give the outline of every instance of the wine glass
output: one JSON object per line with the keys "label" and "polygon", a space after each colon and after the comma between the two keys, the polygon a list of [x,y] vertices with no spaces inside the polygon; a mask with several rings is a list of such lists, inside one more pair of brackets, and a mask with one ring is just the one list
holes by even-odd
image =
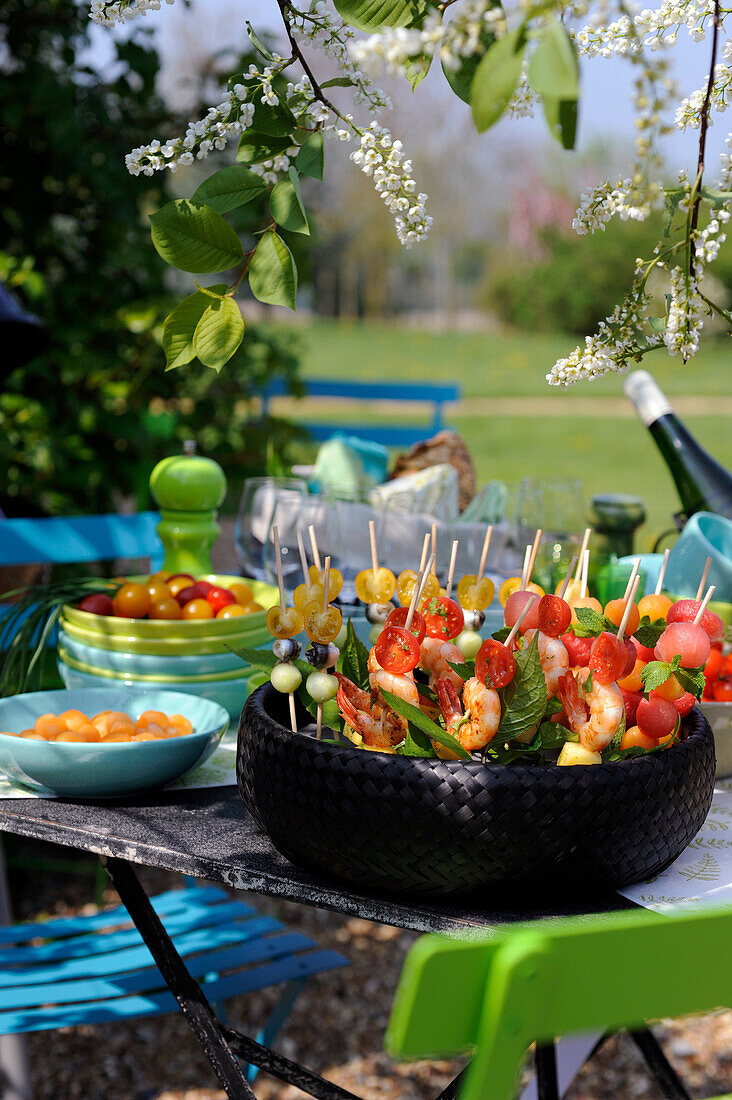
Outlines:
{"label": "wine glass", "polygon": [[269,540],[273,513],[279,500],[299,503],[308,496],[308,485],[303,479],[283,477],[254,477],[245,480],[237,514],[235,539],[237,556],[243,575],[262,581],[267,578],[264,562],[264,553]]}
{"label": "wine glass", "polygon": [[522,479],[518,492],[516,517],[517,547],[521,551],[526,544],[532,542],[537,528],[542,528],[542,535],[532,576],[547,590],[551,590],[564,575],[573,555],[578,554],[581,543],[581,535],[586,523],[586,516],[581,481],[577,479],[551,481],[527,477]]}
{"label": "wine glass", "polygon": [[311,495],[303,499],[293,494],[283,494],[278,498],[271,516],[267,541],[263,557],[265,579],[272,584],[277,584],[276,560],[272,532],[277,525],[280,545],[282,570],[285,589],[290,593],[304,580],[298,541],[300,535],[309,565],[314,561],[309,527],[313,527],[322,567],[327,556],[331,557],[331,565],[335,568],[340,568],[340,530],[337,511],[332,502],[320,495]]}

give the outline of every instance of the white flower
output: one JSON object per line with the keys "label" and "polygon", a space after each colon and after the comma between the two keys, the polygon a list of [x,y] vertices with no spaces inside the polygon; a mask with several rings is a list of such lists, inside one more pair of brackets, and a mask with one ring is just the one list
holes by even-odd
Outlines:
{"label": "white flower", "polygon": [[251,124],[255,105],[243,101],[243,97],[237,90],[246,95],[248,90],[242,85],[237,85],[234,91],[226,93],[218,106],[209,109],[205,118],[189,124],[183,138],[170,139],[163,144],[154,139],[149,145],[135,148],[126,156],[126,165],[132,175],[151,175],[156,171],[166,168],[174,172],[179,165],[187,166],[197,159],[205,159],[211,151],[224,149],[228,141]]}
{"label": "white flower", "polygon": [[387,129],[372,121],[361,135],[359,148],[350,154],[350,158],[368,176],[372,176],[376,190],[391,213],[395,214],[395,225],[398,239],[407,248],[425,239],[434,220],[426,212],[427,194],[417,191],[417,183],[411,176],[412,166],[410,160],[402,160],[402,142],[394,140]]}

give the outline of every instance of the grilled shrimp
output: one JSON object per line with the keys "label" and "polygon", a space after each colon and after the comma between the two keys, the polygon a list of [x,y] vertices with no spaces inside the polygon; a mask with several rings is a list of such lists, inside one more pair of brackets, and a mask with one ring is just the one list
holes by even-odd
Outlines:
{"label": "grilled shrimp", "polygon": [[369,681],[372,689],[372,693],[383,705],[384,701],[380,695],[380,691],[387,691],[393,694],[417,707],[420,705],[419,694],[412,672],[404,674],[394,674],[383,669],[378,662],[373,649],[369,653],[368,665]]}
{"label": "grilled shrimp", "polygon": [[436,680],[435,687],[447,731],[459,739],[462,746],[468,751],[475,751],[484,748],[496,734],[500,722],[501,714],[500,701],[496,691],[486,687],[476,678],[471,678],[464,686],[463,701],[467,708],[464,714],[457,692],[451,681],[446,676]]}
{"label": "grilled shrimp", "polygon": [[[615,683],[601,685],[592,677],[589,668],[568,670],[559,680],[558,693],[571,729],[579,735],[580,744],[590,752],[599,752],[611,742],[623,719],[625,711],[621,692]],[[584,688],[589,681],[592,686]]]}
{"label": "grilled shrimp", "polygon": [[[556,696],[558,692],[559,681],[569,667],[569,654],[560,638],[552,638],[539,631],[538,636],[538,649],[540,661],[546,684],[548,698],[550,699]],[[527,645],[532,640],[536,630],[530,629],[524,635]]]}
{"label": "grilled shrimp", "polygon": [[369,694],[356,686],[353,682],[341,674],[336,672],[339,682],[339,688],[336,698],[340,713],[344,719],[362,738],[365,745],[373,749],[389,750],[403,739],[406,726],[406,722],[387,706],[374,702]]}
{"label": "grilled shrimp", "polygon": [[448,679],[458,693],[462,690],[464,682],[460,676],[451,668],[449,662],[460,664],[464,662],[464,656],[457,646],[450,642],[427,636],[422,640],[419,664],[421,669],[429,674],[430,687],[436,690],[436,683],[438,679]]}

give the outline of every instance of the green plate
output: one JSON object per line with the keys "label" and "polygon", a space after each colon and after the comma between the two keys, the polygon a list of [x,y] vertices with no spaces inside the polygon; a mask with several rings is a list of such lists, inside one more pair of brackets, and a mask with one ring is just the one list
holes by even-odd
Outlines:
{"label": "green plate", "polygon": [[[271,637],[263,623],[257,627],[221,637],[168,638],[150,639],[132,635],[104,634],[79,626],[64,613],[61,617],[59,625],[68,635],[78,641],[97,648],[116,652],[163,656],[185,656],[226,652],[226,648],[243,646],[256,647],[264,644]],[[239,623],[244,621],[241,617],[231,621]]]}
{"label": "green plate", "polygon": [[241,668],[229,672],[196,676],[178,676],[142,675],[114,671],[102,668],[77,660],[71,656],[63,646],[58,646],[58,659],[69,667],[78,671],[112,680],[121,681],[132,679],[136,682],[155,684],[162,689],[167,685],[182,685],[237,680],[245,680],[261,671],[243,663]]}

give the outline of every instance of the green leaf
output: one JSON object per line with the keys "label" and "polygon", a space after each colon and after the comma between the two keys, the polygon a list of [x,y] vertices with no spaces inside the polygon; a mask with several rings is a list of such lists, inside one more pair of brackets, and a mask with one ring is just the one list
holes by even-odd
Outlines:
{"label": "green leaf", "polygon": [[651,330],[656,333],[662,333],[666,331],[667,321],[666,317],[657,317],[649,316],[647,319]]}
{"label": "green leaf", "polygon": [[251,23],[247,20],[246,24],[248,35],[252,44],[264,59],[270,62],[276,62],[275,56],[262,41],[253,29]]}
{"label": "green leaf", "polygon": [[293,232],[309,235],[310,231],[308,222],[300,192],[297,170],[292,167],[289,172],[289,178],[282,179],[273,187],[270,199],[270,210],[273,218],[282,227]]}
{"label": "green leaf", "polygon": [[649,616],[643,616],[633,636],[638,641],[640,645],[653,649],[656,645],[661,635],[666,628],[667,624],[665,619],[660,618],[652,622]]}
{"label": "green leaf", "polygon": [[493,126],[501,117],[511,99],[520,77],[526,43],[525,28],[521,26],[499,40],[487,50],[476,70],[471,87],[471,102],[473,118],[477,129],[481,133]]}
{"label": "green leaf", "polygon": [[368,666],[369,651],[357,637],[352,620],[348,619],[346,640],[342,648],[339,660],[339,671],[361,689],[366,691],[370,690]]}
{"label": "green leaf", "polygon": [[578,621],[572,629],[576,636],[585,637],[596,636],[605,631],[617,634],[618,627],[599,612],[591,608],[578,607],[573,610]]}
{"label": "green leaf", "polygon": [[671,664],[661,661],[650,661],[641,670],[640,674],[645,693],[649,693],[664,684],[674,672],[674,668]]}
{"label": "green leaf", "polygon": [[545,118],[552,136],[568,151],[575,148],[578,118],[578,99],[558,99],[553,97],[543,96],[542,102]]}
{"label": "green leaf", "polygon": [[538,631],[527,647],[516,654],[517,669],[513,680],[502,692],[503,714],[497,735],[499,739],[506,741],[523,733],[541,720],[547,706],[547,691],[538,651]]}
{"label": "green leaf", "polygon": [[532,87],[539,95],[561,100],[576,100],[579,93],[579,69],[575,46],[562,22],[555,20],[549,25],[531,59],[528,71],[528,78]]}
{"label": "green leaf", "polygon": [[[166,318],[163,325],[162,344],[166,359],[166,370],[170,370],[190,362],[197,355],[193,345],[193,338],[196,327],[202,315],[211,303],[211,297],[202,291],[197,291],[181,301]],[[225,292],[227,284],[218,284],[207,289],[216,293]]]}
{"label": "green leaf", "polygon": [[545,721],[540,726],[535,737],[527,747],[533,751],[538,749],[549,750],[560,748],[565,742],[579,742],[579,735],[557,722]]}
{"label": "green leaf", "polygon": [[324,169],[324,148],[322,131],[317,131],[304,141],[293,163],[298,171],[302,174],[322,181]]}
{"label": "green leaf", "polygon": [[271,159],[287,150],[292,144],[291,136],[283,137],[278,137],[256,131],[248,128],[242,135],[239,141],[237,156],[237,162],[245,164],[254,164]]}
{"label": "green leaf", "polygon": [[321,89],[326,89],[334,87],[350,87],[355,86],[353,80],[348,77],[335,77],[320,83]]}
{"label": "green leaf", "polygon": [[155,248],[164,260],[180,270],[195,273],[219,272],[235,266],[243,256],[242,244],[234,230],[219,213],[203,203],[181,199],[168,203],[150,217],[152,240]]}
{"label": "green leaf", "polygon": [[685,668],[681,667],[676,670],[675,675],[682,687],[687,691],[701,699],[705,686],[704,665],[697,668]]}
{"label": "green leaf", "polygon": [[204,180],[194,193],[192,200],[204,203],[221,214],[249,202],[266,190],[266,185],[260,177],[243,166],[236,165],[223,168]]}
{"label": "green leaf", "polygon": [[210,300],[196,327],[193,338],[193,344],[197,357],[204,365],[219,371],[232,357],[241,343],[244,333],[244,323],[239,307],[230,296],[215,300]]}
{"label": "green leaf", "polygon": [[427,75],[430,69],[432,61],[432,56],[421,54],[415,57],[407,59],[404,66],[405,75],[414,92]]}
{"label": "green leaf", "polygon": [[272,105],[260,103],[261,93],[255,99],[255,107],[252,118],[252,129],[260,134],[268,136],[288,139],[287,145],[292,145],[291,134],[298,127],[295,117],[287,105],[281,102]]}
{"label": "green leaf", "polygon": [[475,676],[475,660],[463,662],[448,662],[451,668],[465,681],[469,680]]}
{"label": "green leaf", "polygon": [[452,69],[442,64],[443,73],[447,82],[455,94],[466,103],[471,104],[471,88],[475,73],[485,52],[496,42],[495,34],[484,28],[479,35],[479,47],[477,51],[469,56],[461,59],[461,63],[457,69]]}
{"label": "green leaf", "polygon": [[390,707],[418,729],[454,752],[462,759],[471,759],[470,755],[457,740],[429,718],[418,708],[389,692],[383,690],[381,693]]}
{"label": "green leaf", "polygon": [[252,258],[249,269],[249,281],[252,292],[257,299],[266,303],[282,305],[296,310],[297,270],[293,256],[284,241],[273,230],[269,230],[262,235]]}
{"label": "green leaf", "polygon": [[[339,732],[344,724],[335,699],[331,699],[323,704],[322,719],[323,725]],[[309,694],[305,685],[307,674],[313,671],[311,666],[305,665],[307,672],[303,673],[303,681],[296,693],[304,707],[313,718],[317,718],[317,704]],[[293,662],[299,666],[305,662]]]}
{"label": "green leaf", "polygon": [[362,30],[376,30],[382,27],[411,26],[424,17],[429,8],[427,0],[335,0],[335,7],[344,20],[352,26]]}
{"label": "green leaf", "polygon": [[404,742],[399,746],[397,750],[400,755],[427,758],[435,758],[437,755],[431,742],[427,734],[410,724]]}
{"label": "green leaf", "polygon": [[505,626],[492,633],[492,638],[499,641],[504,642],[510,633],[511,627]]}

